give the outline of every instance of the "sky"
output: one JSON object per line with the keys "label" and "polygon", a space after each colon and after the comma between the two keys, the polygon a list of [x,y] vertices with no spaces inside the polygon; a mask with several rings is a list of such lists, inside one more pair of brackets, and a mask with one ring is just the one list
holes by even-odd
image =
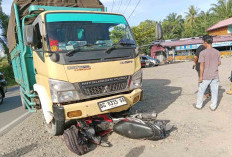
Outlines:
{"label": "sky", "polygon": [[[109,12],[121,13],[122,14],[126,17],[130,25],[134,26],[139,25],[139,23],[148,19],[149,20],[161,21],[162,20],[171,13],[175,12],[176,13],[182,15],[183,17],[187,14],[184,13],[187,12],[190,5],[194,5],[195,6],[201,11],[206,11],[210,8],[212,3],[217,3],[217,0],[101,0],[101,1],[105,6]],[[11,4],[13,0],[3,0],[2,5],[3,3],[3,10],[6,14],[10,15],[10,10]],[[139,1],[141,1],[140,2],[136,9],[135,8]],[[132,15],[132,11],[135,9],[134,13]],[[131,17],[128,19],[129,15]],[[114,1],[114,6],[113,4]]]}

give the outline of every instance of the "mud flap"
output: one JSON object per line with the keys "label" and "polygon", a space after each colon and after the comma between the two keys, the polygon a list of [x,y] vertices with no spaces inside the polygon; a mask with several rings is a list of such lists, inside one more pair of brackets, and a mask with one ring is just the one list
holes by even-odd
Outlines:
{"label": "mud flap", "polygon": [[46,91],[44,87],[40,85],[36,84],[34,84],[33,87],[34,89],[38,94],[41,104],[43,112],[44,117],[47,124],[51,123],[51,122],[53,119],[53,115],[51,110],[50,109],[48,104],[52,104],[49,99]]}

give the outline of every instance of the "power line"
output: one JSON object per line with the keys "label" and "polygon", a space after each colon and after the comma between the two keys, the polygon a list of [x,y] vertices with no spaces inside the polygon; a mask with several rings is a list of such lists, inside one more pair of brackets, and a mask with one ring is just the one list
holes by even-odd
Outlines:
{"label": "power line", "polygon": [[124,14],[128,8],[128,7],[130,4],[131,0],[129,0],[129,1],[123,13]]}
{"label": "power line", "polygon": [[118,14],[119,13],[122,3],[123,0],[121,0],[118,10]]}
{"label": "power line", "polygon": [[139,0],[137,4],[134,9],[130,15],[127,19],[128,21],[138,6],[141,1],[142,0]]}
{"label": "power line", "polygon": [[114,5],[114,0],[113,1],[112,8],[111,9],[111,13],[113,11]]}

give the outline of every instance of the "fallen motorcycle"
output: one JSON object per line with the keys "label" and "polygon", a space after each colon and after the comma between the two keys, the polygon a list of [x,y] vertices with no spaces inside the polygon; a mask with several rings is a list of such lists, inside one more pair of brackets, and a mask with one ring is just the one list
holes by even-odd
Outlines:
{"label": "fallen motorcycle", "polygon": [[113,131],[118,134],[128,138],[135,139],[139,139],[158,140],[163,139],[167,136],[167,132],[171,130],[172,126],[167,124],[169,121],[156,120],[157,114],[153,112],[153,113],[136,114],[128,117],[116,118],[108,114],[100,115],[86,118],[81,120],[77,120],[77,125],[72,125],[69,129],[65,130],[63,136],[66,144],[69,149],[73,152],[79,155],[82,155],[90,151],[90,144],[92,143],[103,146],[111,146],[107,141],[102,141],[102,137],[103,137]]}

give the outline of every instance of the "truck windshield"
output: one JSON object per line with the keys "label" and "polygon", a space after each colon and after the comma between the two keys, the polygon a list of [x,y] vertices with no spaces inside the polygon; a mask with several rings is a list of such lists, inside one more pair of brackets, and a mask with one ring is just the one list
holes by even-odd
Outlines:
{"label": "truck windshield", "polygon": [[67,52],[74,49],[78,48],[82,51],[94,51],[98,50],[107,49],[113,45],[119,42],[128,43],[127,47],[135,47],[135,42],[133,36],[129,27],[124,17],[119,15],[104,14],[76,13],[51,13],[46,15],[46,24],[48,43],[51,51],[62,51]]}

